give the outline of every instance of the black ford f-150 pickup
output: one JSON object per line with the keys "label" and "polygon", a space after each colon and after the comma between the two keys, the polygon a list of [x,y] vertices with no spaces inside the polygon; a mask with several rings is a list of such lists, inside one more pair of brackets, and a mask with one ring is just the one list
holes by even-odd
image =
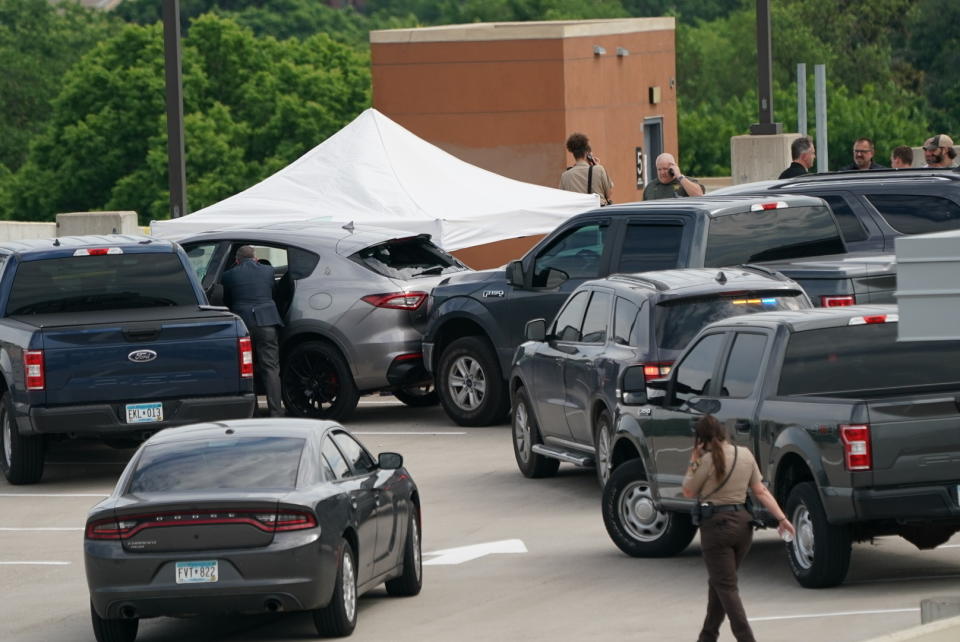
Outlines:
{"label": "black ford f-150 pickup", "polygon": [[642,368],[624,371],[611,457],[614,470],[603,492],[603,517],[610,537],[623,551],[635,556],[673,555],[686,547],[696,531],[689,518],[692,500],[682,497],[681,486],[694,444],[693,425],[705,412],[719,418],[734,442],[752,450],[767,484],[798,530],[795,540],[787,546],[790,567],[801,586],[824,587],[842,583],[851,558],[851,543],[885,535],[900,535],[921,548],[938,547],[960,529],[960,470],[960,372],[954,367],[960,357],[960,341],[897,342],[896,306],[879,305],[760,313],[726,319],[707,326],[689,345],[668,378],[644,382]]}
{"label": "black ford f-150 pickup", "polygon": [[171,242],[137,236],[107,235],[0,243],[0,468],[9,482],[16,484],[36,483],[43,476],[45,443],[50,437],[96,437],[124,446],[164,427],[209,420],[250,417],[255,406],[252,349],[244,322],[225,308],[210,306],[181,247]]}
{"label": "black ford f-150 pickup", "polygon": [[525,323],[532,318],[552,319],[568,295],[584,281],[613,274],[692,267],[725,267],[750,263],[779,272],[799,283],[817,306],[830,306],[892,301],[895,288],[895,256],[847,253],[834,216],[821,198],[791,195],[772,198],[742,196],[668,199],[607,207],[572,217],[507,268],[453,275],[434,288],[428,304],[428,317],[423,346],[424,362],[434,375],[435,384],[447,414],[460,425],[484,425],[505,418],[510,403],[506,381],[515,349],[522,343]]}

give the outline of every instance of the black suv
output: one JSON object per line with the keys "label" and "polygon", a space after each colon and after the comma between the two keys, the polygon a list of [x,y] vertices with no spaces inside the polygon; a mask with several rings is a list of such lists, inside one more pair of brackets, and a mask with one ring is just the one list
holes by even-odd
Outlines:
{"label": "black suv", "polygon": [[871,251],[894,252],[894,239],[899,236],[960,229],[960,172],[948,169],[878,170],[839,172],[807,175],[791,179],[753,182],[715,190],[711,195],[734,195],[788,193],[814,196],[824,199],[830,206],[839,224],[849,251]]}
{"label": "black suv", "polygon": [[581,466],[595,465],[601,487],[610,475],[612,424],[617,402],[617,389],[625,368],[641,364],[648,380],[666,376],[677,356],[703,327],[714,321],[756,312],[805,309],[813,306],[798,284],[780,275],[750,267],[743,269],[684,269],[615,276],[584,283],[572,294],[547,331],[545,319],[531,320],[526,327],[527,340],[516,351],[510,382],[513,413],[514,452],[519,469],[527,477],[553,476],[561,461]]}
{"label": "black suv", "polygon": [[870,253],[848,255],[833,215],[822,199],[796,195],[770,197],[742,196],[666,199],[606,207],[572,217],[542,240],[521,259],[499,269],[447,276],[431,291],[423,348],[424,365],[433,373],[436,388],[447,414],[458,424],[468,426],[484,425],[507,418],[509,407],[507,381],[514,352],[524,338],[524,323],[533,318],[551,318],[573,290],[585,281],[617,273],[630,273],[681,268],[717,267],[761,263],[767,270],[780,272],[799,283],[816,305],[829,306],[892,301],[895,288],[895,256]]}

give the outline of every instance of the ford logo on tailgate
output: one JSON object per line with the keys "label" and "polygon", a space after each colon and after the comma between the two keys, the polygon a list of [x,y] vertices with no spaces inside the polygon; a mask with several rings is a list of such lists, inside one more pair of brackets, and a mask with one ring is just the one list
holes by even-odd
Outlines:
{"label": "ford logo on tailgate", "polygon": [[152,350],[137,350],[128,354],[128,359],[135,363],[143,363],[152,361],[158,357],[157,353]]}

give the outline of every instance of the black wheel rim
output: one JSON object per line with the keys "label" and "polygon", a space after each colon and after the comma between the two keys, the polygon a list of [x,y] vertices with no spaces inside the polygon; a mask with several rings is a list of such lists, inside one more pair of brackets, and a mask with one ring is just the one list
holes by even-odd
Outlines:
{"label": "black wheel rim", "polygon": [[341,382],[335,364],[326,356],[317,352],[304,351],[293,355],[285,368],[282,384],[288,407],[296,416],[321,417],[328,415],[340,399]]}

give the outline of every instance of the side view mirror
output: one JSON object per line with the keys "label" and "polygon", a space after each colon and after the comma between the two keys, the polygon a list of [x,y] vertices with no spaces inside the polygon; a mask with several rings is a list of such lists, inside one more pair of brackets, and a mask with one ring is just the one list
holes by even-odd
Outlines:
{"label": "side view mirror", "polygon": [[403,457],[399,453],[391,452],[383,452],[378,455],[378,465],[380,469],[389,470],[398,469],[403,466]]}
{"label": "side view mirror", "polygon": [[522,265],[522,261],[516,260],[511,262],[507,265],[505,278],[508,283],[509,284],[515,287],[522,287],[524,282]]}
{"label": "side view mirror", "polygon": [[640,366],[632,366],[626,369],[623,376],[623,380],[621,388],[621,400],[624,405],[642,405],[647,403],[646,382],[642,365]]}
{"label": "side view mirror", "polygon": [[545,319],[540,318],[528,321],[525,326],[524,335],[527,341],[537,341],[541,342],[545,340],[546,334],[546,324]]}

